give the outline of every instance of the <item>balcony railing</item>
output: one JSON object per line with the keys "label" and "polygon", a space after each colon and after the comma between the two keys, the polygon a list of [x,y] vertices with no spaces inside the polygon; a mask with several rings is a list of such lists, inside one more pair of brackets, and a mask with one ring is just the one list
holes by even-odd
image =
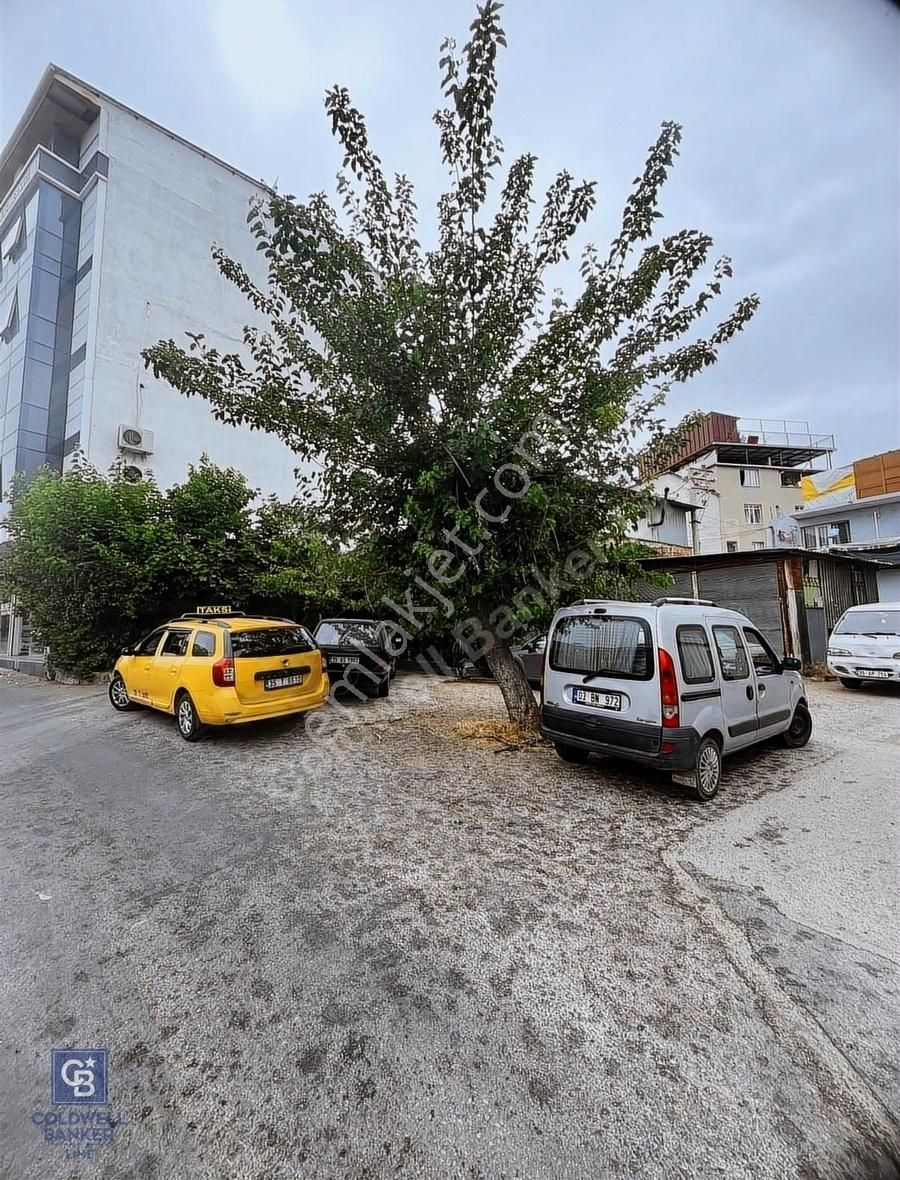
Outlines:
{"label": "balcony railing", "polygon": [[811,433],[808,423],[801,421],[754,419],[740,418],[738,422],[738,441],[747,445],[757,445],[808,448],[827,450],[835,450],[835,442],[833,434],[819,435]]}

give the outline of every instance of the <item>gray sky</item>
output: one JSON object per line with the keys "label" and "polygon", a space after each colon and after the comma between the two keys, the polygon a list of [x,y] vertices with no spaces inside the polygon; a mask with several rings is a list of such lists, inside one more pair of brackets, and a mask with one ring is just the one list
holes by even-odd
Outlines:
{"label": "gray sky", "polygon": [[[758,290],[763,308],[713,370],[678,390],[669,404],[672,419],[697,406],[750,416],[808,418],[814,432],[835,432],[841,461],[900,445],[900,239],[897,232],[900,203],[900,8],[886,0],[681,0],[509,0],[502,14],[510,46],[501,58],[497,126],[510,158],[525,148],[539,155],[541,181],[562,167],[599,181],[600,203],[584,237],[605,246],[627,192],[662,119],[684,124],[682,156],[662,197],[666,231],[688,226],[709,232],[736,264],[730,296]],[[471,0],[79,0],[0,0],[0,134],[5,142],[48,60],[58,64],[228,161],[297,195],[332,186],[339,158],[321,108],[322,90],[336,80],[348,86],[368,120],[373,143],[389,170],[405,171],[416,183],[425,239],[443,176],[431,114],[439,103],[438,46],[448,32],[462,43],[474,8]]]}

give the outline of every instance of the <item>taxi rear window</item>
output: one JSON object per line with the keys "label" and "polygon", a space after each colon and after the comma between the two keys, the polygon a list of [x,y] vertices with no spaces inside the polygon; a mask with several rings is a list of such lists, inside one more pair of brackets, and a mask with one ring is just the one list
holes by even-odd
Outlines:
{"label": "taxi rear window", "polygon": [[310,652],[315,650],[315,646],[307,631],[300,627],[271,627],[231,633],[232,654],[234,658],[262,658]]}

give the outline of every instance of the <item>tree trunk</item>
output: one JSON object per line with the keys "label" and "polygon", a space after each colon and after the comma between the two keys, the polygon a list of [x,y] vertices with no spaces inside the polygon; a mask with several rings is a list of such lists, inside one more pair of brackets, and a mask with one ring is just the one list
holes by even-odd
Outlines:
{"label": "tree trunk", "polygon": [[513,658],[508,641],[499,637],[488,623],[482,622],[483,629],[492,637],[493,642],[485,654],[486,661],[500,688],[511,721],[527,729],[538,732],[539,712],[532,689],[527,680],[522,665]]}

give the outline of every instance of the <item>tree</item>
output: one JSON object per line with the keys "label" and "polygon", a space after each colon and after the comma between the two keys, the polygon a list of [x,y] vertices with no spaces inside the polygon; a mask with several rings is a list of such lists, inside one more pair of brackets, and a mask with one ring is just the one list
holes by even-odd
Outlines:
{"label": "tree", "polygon": [[303,202],[276,193],[251,207],[248,226],[267,263],[268,284],[256,285],[245,268],[214,247],[217,264],[270,325],[244,329],[247,361],[192,336],[187,349],[165,340],[144,352],[146,363],[185,395],[206,397],[220,419],[275,432],[302,457],[321,461],[323,506],[336,530],[377,552],[394,585],[386,598],[409,635],[438,615],[455,620],[457,636],[483,647],[513,718],[526,723],[534,718],[534,699],[508,649],[514,630],[531,616],[521,591],[590,545],[591,562],[612,563],[632,524],[645,510],[646,495],[636,489],[639,452],[665,435],[661,412],[667,391],[715,361],[718,348],[746,324],[758,304],[755,295],[744,298],[704,337],[697,328],[732,271],[727,257],[709,266],[712,239],[697,230],[681,230],[654,241],[660,191],[677,154],[681,130],[666,122],[626,202],[620,230],[606,253],[583,246],[577,294],[548,293],[548,272],[567,257],[574,238],[596,203],[595,184],[560,173],[533,216],[534,155],[526,153],[510,164],[493,217],[485,210],[490,186],[503,154],[493,126],[497,50],[506,43],[495,2],[480,6],[461,55],[448,39],[440,63],[448,106],[434,115],[450,185],[438,204],[437,240],[430,250],[420,245],[412,184],[401,174],[389,180],[370,145],[365,122],[341,86],[328,91],[324,104],[345,159],[337,183],[340,211],[320,192]]}
{"label": "tree", "polygon": [[162,494],[152,481],[132,484],[118,468],[105,477],[83,462],[61,475],[45,468],[30,480],[16,480],[5,525],[11,538],[0,553],[0,597],[14,598],[48,647],[51,665],[80,679],[111,666],[123,648],[164,621],[203,602],[228,603],[243,609],[302,615],[333,606],[353,589],[357,563],[317,531],[317,522],[310,510],[271,499],[254,508],[255,493],[238,470],[218,468],[204,456],[183,482]]}
{"label": "tree", "polygon": [[0,559],[0,582],[3,597],[14,597],[48,647],[54,666],[76,677],[89,677],[95,669],[110,666],[126,643],[134,639],[134,620],[146,615],[159,574],[152,556],[166,546],[162,496],[153,483],[132,484],[120,476],[106,477],[86,466],[79,466],[63,476],[44,468],[27,483],[20,477],[14,485],[6,525],[10,538]]}

